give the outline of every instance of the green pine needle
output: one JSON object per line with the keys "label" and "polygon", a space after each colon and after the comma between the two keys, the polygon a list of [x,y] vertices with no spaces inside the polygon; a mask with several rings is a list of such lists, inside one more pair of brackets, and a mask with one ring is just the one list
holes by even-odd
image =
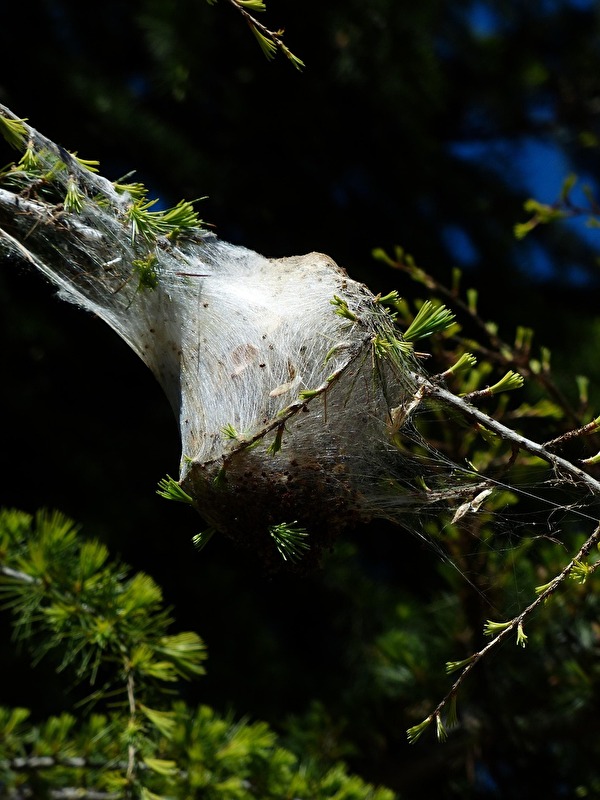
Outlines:
{"label": "green pine needle", "polygon": [[447,662],[445,666],[445,670],[447,674],[451,674],[457,671],[461,670],[472,662],[476,656],[472,655],[467,658],[462,660],[456,661],[451,661]]}
{"label": "green pine needle", "polygon": [[446,719],[446,728],[453,728],[458,725],[457,702],[457,695],[453,694],[450,699],[447,712]]}
{"label": "green pine needle", "polygon": [[399,357],[412,351],[413,347],[412,343],[397,338],[390,334],[377,334],[372,341],[373,350],[376,356],[382,359],[388,356]]}
{"label": "green pine needle", "polygon": [[165,738],[170,739],[173,735],[175,731],[176,721],[174,712],[168,711],[163,711],[150,708],[142,703],[138,703],[138,708],[150,722]]}
{"label": "green pine needle", "polygon": [[99,165],[101,163],[97,160],[89,159],[83,159],[78,157],[76,153],[72,153],[70,154],[78,164],[89,172],[95,173],[99,173]]}
{"label": "green pine needle", "polygon": [[308,533],[305,528],[297,527],[293,527],[296,523],[295,521],[291,523],[283,523],[269,527],[269,532],[274,541],[278,551],[284,560],[294,562],[298,562],[310,548],[308,541]]}
{"label": "green pine needle", "polygon": [[442,305],[435,306],[432,301],[426,300],[419,310],[412,323],[404,333],[403,338],[407,341],[413,341],[424,338],[447,329],[454,323],[454,314],[448,309]]}
{"label": "green pine needle", "polygon": [[158,485],[157,494],[166,499],[178,502],[181,502],[193,505],[193,500],[182,488],[178,482],[174,480],[171,476],[167,475],[166,478],[160,480]]}
{"label": "green pine needle", "polygon": [[174,777],[178,772],[177,762],[172,760],[159,759],[146,756],[144,757],[142,762],[148,770],[164,777]]}
{"label": "green pine needle", "polygon": [[546,590],[547,590],[555,583],[555,579],[552,580],[544,584],[536,586],[534,590],[537,595],[543,594]]}
{"label": "green pine needle", "polygon": [[358,318],[356,314],[349,309],[348,303],[337,295],[334,295],[330,303],[335,306],[335,313],[339,316],[346,318],[352,321],[356,321]]}
{"label": "green pine needle", "polygon": [[147,189],[142,182],[138,182],[124,183],[125,180],[130,177],[134,173],[129,173],[117,181],[113,182],[113,186],[116,191],[121,194],[129,194],[133,200],[140,200],[146,197],[147,193]]}
{"label": "green pine needle", "polygon": [[487,620],[484,627],[484,632],[483,630],[485,636],[495,636],[497,635],[507,628],[512,625],[511,621],[502,623],[489,620]]}
{"label": "green pine needle", "polygon": [[35,173],[39,172],[40,168],[40,159],[38,154],[35,149],[32,141],[29,141],[27,146],[18,164],[18,167],[26,172],[30,173],[34,172]]}
{"label": "green pine needle", "polygon": [[132,204],[127,213],[128,220],[131,224],[131,234],[132,242],[140,235],[147,240],[152,240],[160,236],[176,235],[184,230],[202,227],[202,223],[194,209],[191,202],[182,200],[173,208],[163,211],[153,211],[149,210],[159,201],[157,199],[151,200],[138,199]]}
{"label": "green pine needle", "polygon": [[213,479],[213,486],[216,488],[220,488],[224,486],[227,480],[226,470],[225,466],[221,466]]}
{"label": "green pine needle", "polygon": [[221,432],[225,438],[231,440],[235,440],[239,439],[240,435],[236,428],[230,423],[228,423],[221,428]]}
{"label": "green pine needle", "polygon": [[301,71],[305,67],[305,63],[285,46],[280,42],[280,47],[286,57],[292,64],[297,70]]}
{"label": "green pine needle", "polygon": [[433,714],[425,719],[420,723],[410,728],[406,731],[407,737],[409,744],[415,744],[429,726],[433,720]]}
{"label": "green pine needle", "polygon": [[478,299],[478,291],[473,288],[469,288],[466,293],[467,297],[467,301],[469,312],[473,315],[477,315]]}
{"label": "green pine needle", "polygon": [[262,12],[266,10],[266,6],[262,0],[234,0],[238,5],[251,10],[255,11]]}
{"label": "green pine needle", "polygon": [[522,387],[524,382],[523,376],[511,370],[510,370],[495,384],[487,389],[492,394],[497,394],[501,392],[514,390]]}
{"label": "green pine needle", "polygon": [[217,531],[213,528],[209,528],[197,534],[193,537],[192,541],[194,545],[197,549],[199,551],[203,550],[212,538]]}
{"label": "green pine needle", "polygon": [[569,577],[580,584],[584,584],[589,576],[593,571],[593,567],[581,561],[575,561],[569,573]]}
{"label": "green pine needle", "polygon": [[84,202],[84,196],[78,187],[74,179],[70,177],[67,182],[67,189],[64,201],[64,209],[68,212],[80,213],[82,211]]}
{"label": "green pine needle", "polygon": [[158,259],[155,253],[151,253],[144,259],[136,259],[132,261],[133,272],[138,276],[138,290],[154,290],[158,287],[159,281],[158,273],[156,267]]}
{"label": "green pine needle", "polygon": [[303,401],[308,400],[320,394],[322,390],[316,389],[313,390],[309,389],[305,389],[300,391],[298,395],[299,399]]}
{"label": "green pine needle", "polygon": [[256,26],[249,22],[249,26],[257,40],[263,53],[268,60],[272,60],[275,56],[277,51],[277,45],[274,41],[263,34]]}
{"label": "green pine needle", "polygon": [[447,731],[442,721],[440,714],[436,714],[436,734],[439,742],[445,742],[448,736]]}
{"label": "green pine needle", "polygon": [[473,368],[477,363],[477,358],[471,353],[467,352],[460,356],[456,363],[443,373],[445,377],[452,375],[456,376]]}
{"label": "green pine needle", "polygon": [[274,439],[268,447],[266,452],[270,455],[274,455],[281,450],[283,434],[285,430],[285,426],[281,423],[277,428]]}
{"label": "green pine needle", "polygon": [[395,307],[401,298],[396,290],[393,290],[384,296],[379,296],[375,298],[375,302],[379,304]]}
{"label": "green pine needle", "polygon": [[19,150],[23,147],[28,134],[27,129],[25,125],[26,119],[14,119],[5,117],[0,114],[0,133],[10,146]]}
{"label": "green pine needle", "polygon": [[581,463],[588,465],[592,465],[600,463],[600,450],[597,454],[589,458],[585,459],[583,459]]}

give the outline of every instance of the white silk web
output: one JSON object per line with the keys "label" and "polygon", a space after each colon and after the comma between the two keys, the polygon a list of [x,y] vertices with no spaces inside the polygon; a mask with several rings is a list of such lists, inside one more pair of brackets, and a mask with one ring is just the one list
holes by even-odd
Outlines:
{"label": "white silk web", "polygon": [[[456,466],[419,437],[412,420],[421,407],[425,376],[378,298],[320,253],[275,260],[227,243],[193,226],[166,234],[143,229],[134,196],[82,168],[75,158],[27,127],[32,167],[23,166],[8,174],[0,191],[0,245],[33,264],[59,288],[60,295],[103,318],[148,365],[165,391],[179,421],[182,450],[179,484],[210,526],[259,551],[268,562],[277,552],[270,532],[287,523],[309,531],[314,558],[345,528],[378,516],[403,525],[427,509],[472,502],[491,484],[468,467]],[[67,209],[63,200],[75,185],[80,200]],[[419,442],[421,456],[414,455],[414,443]],[[53,175],[44,184],[39,175]]]}

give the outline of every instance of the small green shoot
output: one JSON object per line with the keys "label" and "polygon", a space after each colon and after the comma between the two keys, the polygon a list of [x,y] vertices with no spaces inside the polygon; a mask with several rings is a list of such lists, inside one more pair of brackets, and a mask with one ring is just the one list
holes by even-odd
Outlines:
{"label": "small green shoot", "polygon": [[160,236],[175,235],[183,231],[201,227],[202,223],[191,202],[182,200],[173,208],[163,211],[153,211],[149,210],[159,201],[156,199],[147,201],[143,199],[138,199],[129,207],[127,214],[127,218],[131,225],[131,234],[132,242],[140,235],[147,240],[152,240]]}
{"label": "small green shoot", "polygon": [[64,201],[64,209],[68,212],[79,213],[82,211],[84,202],[84,196],[77,184],[74,178],[70,176],[67,182],[67,186],[66,195]]}
{"label": "small green shoot", "polygon": [[215,476],[213,480],[213,484],[215,488],[220,488],[224,486],[227,481],[226,470],[225,466],[221,466]]}
{"label": "small green shoot", "polygon": [[147,769],[159,775],[166,777],[173,777],[177,774],[178,770],[177,762],[172,760],[159,759],[146,756],[143,758],[142,762]]}
{"label": "small green shoot", "polygon": [[594,465],[600,463],[600,450],[597,454],[591,457],[582,460],[581,463],[588,465]]}
{"label": "small green shoot", "polygon": [[419,310],[412,323],[404,333],[403,338],[407,341],[413,341],[424,338],[447,329],[454,323],[454,314],[448,309],[442,305],[435,306],[432,301],[426,300]]}
{"label": "small green shoot", "polygon": [[524,204],[524,210],[532,215],[527,221],[514,225],[514,236],[519,240],[523,239],[529,233],[541,224],[547,224],[563,218],[566,216],[564,211],[551,205],[542,203],[530,197]]}
{"label": "small green shoot", "polygon": [[271,39],[266,36],[255,25],[249,24],[252,32],[256,38],[263,53],[268,60],[273,60],[277,52],[277,44]]}
{"label": "small green shoot", "polygon": [[240,435],[236,428],[230,423],[228,423],[221,428],[221,432],[226,439],[233,440],[238,440],[240,437]]}
{"label": "small green shoot", "polygon": [[437,738],[439,742],[445,742],[447,738],[448,734],[446,728],[443,723],[441,718],[441,714],[437,713],[435,717],[436,721],[436,732]]}
{"label": "small green shoot", "polygon": [[451,375],[457,376],[473,368],[477,363],[477,358],[471,353],[468,352],[461,355],[454,365],[453,365],[442,373],[443,377],[448,377]]}
{"label": "small green shoot", "polygon": [[358,318],[356,314],[350,310],[347,301],[341,298],[337,295],[334,295],[330,303],[335,306],[335,313],[339,316],[343,317],[352,321],[357,321]]}
{"label": "small green shoot", "polygon": [[18,163],[18,168],[30,173],[37,173],[40,171],[41,167],[39,155],[35,148],[32,140],[29,140],[26,148],[21,158]]}
{"label": "small green shoot", "polygon": [[393,290],[386,295],[382,296],[377,296],[374,301],[378,304],[396,309],[401,301],[401,298],[396,290]]}
{"label": "small green shoot", "polygon": [[517,628],[517,638],[516,642],[518,646],[524,647],[526,646],[528,637],[524,632],[522,622],[519,622]]}
{"label": "small green shoot", "polygon": [[155,290],[159,284],[159,279],[156,267],[158,259],[155,253],[149,253],[145,259],[134,259],[132,262],[133,271],[138,276],[138,291],[149,290]]}
{"label": "small green shoot", "polygon": [[269,527],[269,532],[274,541],[278,551],[283,559],[287,561],[295,562],[299,561],[310,548],[308,541],[308,532],[303,527],[295,527],[296,521],[289,523],[283,523]]}
{"label": "small green shoot", "polygon": [[281,450],[283,434],[285,430],[285,424],[279,424],[276,430],[275,436],[273,440],[266,450],[269,455],[274,455]]}
{"label": "small green shoot", "polygon": [[450,661],[446,663],[445,668],[446,674],[451,674],[460,670],[472,663],[476,656],[475,654],[465,659],[457,661]]}
{"label": "small green shoot", "polygon": [[261,12],[263,12],[267,9],[263,1],[264,0],[234,0],[238,5],[251,10]]}
{"label": "small green shoot", "polygon": [[303,401],[308,400],[322,393],[322,390],[318,389],[310,390],[312,389],[307,389],[299,391],[298,398]]}
{"label": "small green shoot", "polygon": [[433,720],[435,716],[431,715],[420,723],[410,728],[406,731],[407,737],[409,744],[415,744],[420,738],[425,731],[429,726]]}
{"label": "small green shoot", "polygon": [[467,302],[469,311],[473,316],[477,315],[478,301],[478,294],[477,290],[473,288],[469,288],[466,293],[467,297]]}
{"label": "small green shoot", "polygon": [[413,348],[412,343],[400,339],[390,334],[377,334],[372,341],[373,351],[378,358],[382,359],[388,356],[398,356],[409,353]]}
{"label": "small green shoot", "polygon": [[147,188],[140,182],[124,183],[123,181],[131,175],[126,175],[121,180],[113,182],[114,189],[120,194],[127,194],[134,200],[140,200],[146,197],[147,192]]}
{"label": "small green shoot", "polygon": [[25,126],[26,118],[22,119],[13,119],[0,115],[0,133],[10,146],[19,150],[23,147],[28,134],[27,127]]}
{"label": "small green shoot", "polygon": [[504,630],[512,625],[512,621],[502,623],[500,622],[495,622],[491,620],[487,620],[484,626],[483,632],[485,636],[495,637],[499,634]]}
{"label": "small green shoot", "polygon": [[524,380],[521,375],[510,370],[496,383],[480,390],[462,393],[461,396],[470,401],[478,400],[482,398],[488,398],[493,396],[502,392],[510,391],[518,389],[523,386]]}
{"label": "small green shoot", "polygon": [[580,584],[584,584],[591,573],[594,571],[594,567],[581,561],[575,561],[568,576]]}
{"label": "small green shoot", "polygon": [[324,360],[324,364],[327,364],[332,357],[341,351],[346,350],[348,346],[344,343],[340,343],[342,344],[337,344],[332,347],[327,353]]}
{"label": "small green shoot", "polygon": [[192,541],[197,550],[200,551],[204,549],[208,543],[212,538],[217,531],[213,528],[209,528],[195,535],[192,539]]}
{"label": "small green shoot", "polygon": [[446,716],[446,724],[447,728],[452,728],[458,725],[457,702],[457,696],[455,692],[450,698],[449,705]]}
{"label": "small green shoot", "polygon": [[159,481],[158,488],[156,493],[162,497],[169,500],[185,503],[193,505],[194,501],[182,488],[178,482],[174,480],[171,476],[168,475]]}
{"label": "small green shoot", "polygon": [[383,248],[376,248],[371,251],[372,257],[376,260],[380,261],[388,266],[396,269],[398,265],[396,261],[389,256]]}
{"label": "small green shoot", "polygon": [[83,159],[78,157],[76,153],[72,153],[70,154],[79,165],[83,168],[89,172],[94,173],[99,173],[99,168],[100,163],[98,160],[90,159]]}
{"label": "small green shoot", "polygon": [[578,397],[580,405],[583,407],[587,406],[589,399],[589,378],[584,375],[575,375],[575,380],[578,392]]}
{"label": "small green shoot", "polygon": [[515,348],[521,351],[529,352],[533,341],[534,332],[531,328],[523,326],[517,326],[515,336]]}
{"label": "small green shoot", "polygon": [[502,392],[515,390],[520,388],[523,386],[524,380],[520,374],[510,370],[493,386],[488,387],[487,391],[491,394],[494,395]]}
{"label": "small green shoot", "polygon": [[170,711],[163,711],[150,708],[140,702],[136,705],[142,713],[155,728],[167,739],[171,739],[174,733],[176,724],[175,713]]}

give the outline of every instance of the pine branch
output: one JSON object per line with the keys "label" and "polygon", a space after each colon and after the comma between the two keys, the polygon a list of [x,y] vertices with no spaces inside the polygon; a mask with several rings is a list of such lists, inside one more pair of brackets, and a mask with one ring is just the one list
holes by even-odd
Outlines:
{"label": "pine branch", "polygon": [[516,616],[507,622],[499,623],[489,622],[486,628],[486,633],[490,634],[497,633],[494,637],[486,646],[463,661],[456,664],[450,662],[447,666],[447,671],[454,671],[458,667],[462,670],[448,692],[428,717],[407,732],[408,738],[411,743],[416,742],[425,729],[435,720],[438,726],[438,738],[443,740],[444,736],[439,736],[440,726],[443,730],[441,719],[442,713],[450,703],[455,702],[459,689],[470,673],[480,661],[508,637],[517,632],[516,643],[524,646],[527,638],[523,631],[524,622],[542,605],[553,595],[578,566],[600,542],[600,525],[598,525],[576,554],[563,569],[529,605]]}
{"label": "pine branch", "polygon": [[[305,65],[303,61],[292,53],[282,40],[283,30],[273,31],[269,29],[255,18],[248,10],[248,8],[258,11],[264,11],[265,7],[264,3],[253,0],[227,0],[244,18],[257,39],[262,51],[269,60],[273,58],[278,49],[291,62],[296,69],[302,69]],[[209,0],[209,2],[215,2],[215,0]]]}
{"label": "pine branch", "polygon": [[[543,587],[537,598],[515,617],[504,623],[488,623],[486,632],[495,636],[486,646],[463,661],[449,664],[449,671],[461,670],[460,675],[433,711],[420,723],[407,731],[409,742],[416,742],[429,725],[435,721],[439,739],[443,740],[446,736],[441,715],[448,705],[455,703],[459,688],[480,660],[516,631],[518,644],[525,645],[527,639],[523,629],[525,621],[558,590],[565,580],[579,570],[594,547],[600,543],[600,526],[599,524],[576,553],[558,575]],[[600,482],[569,461],[550,451],[547,446],[533,441],[511,429],[472,406],[466,398],[461,398],[439,385],[415,375],[415,381],[421,385],[415,399],[420,401],[421,397],[433,398],[455,409],[466,419],[481,425],[512,445],[514,454],[518,448],[547,462],[560,475],[568,475],[575,483],[586,486],[594,495],[600,494]],[[596,565],[586,568],[584,577],[595,569]]]}
{"label": "pine branch", "polygon": [[456,409],[464,417],[481,425],[499,436],[506,441],[533,455],[537,456],[555,468],[558,474],[568,475],[578,483],[586,486],[595,494],[600,494],[600,482],[571,462],[553,453],[545,446],[525,437],[474,407],[465,399],[454,394],[440,385],[432,383],[416,373],[414,377],[416,383],[424,387],[424,395],[440,401]]}
{"label": "pine branch", "polygon": [[391,257],[381,249],[373,250],[373,256],[391,268],[405,273],[413,280],[423,285],[429,290],[440,296],[472,322],[489,346],[485,346],[481,341],[469,341],[467,345],[492,362],[510,368],[517,367],[526,379],[532,379],[539,383],[542,387],[564,411],[566,415],[578,428],[581,424],[581,420],[564,394],[544,369],[536,370],[532,368],[529,355],[510,345],[499,337],[495,329],[481,317],[477,309],[476,297],[470,292],[467,302],[459,295],[458,284],[451,289],[414,262],[413,258],[400,248],[396,248],[395,258]]}

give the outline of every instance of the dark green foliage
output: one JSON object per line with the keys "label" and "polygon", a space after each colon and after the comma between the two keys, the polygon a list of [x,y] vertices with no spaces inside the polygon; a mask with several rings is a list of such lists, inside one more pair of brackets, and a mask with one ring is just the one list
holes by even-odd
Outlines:
{"label": "dark green foliage", "polygon": [[11,609],[16,637],[33,649],[37,660],[49,652],[58,651],[60,671],[70,666],[76,682],[92,684],[92,693],[85,701],[86,712],[63,713],[36,724],[29,721],[30,712],[23,708],[0,708],[0,784],[3,792],[81,791],[80,797],[120,798],[199,797],[231,799],[303,797],[343,800],[392,800],[393,792],[370,787],[357,777],[349,776],[341,763],[321,767],[316,761],[300,763],[295,755],[279,746],[276,735],[265,723],[234,720],[205,706],[192,708],[172,696],[179,693],[178,680],[202,676],[205,653],[201,639],[192,632],[167,633],[170,623],[168,610],[163,607],[161,590],[149,576],[139,573],[129,577],[127,568],[109,561],[105,545],[82,538],[72,522],[59,513],[39,513],[35,519],[21,511],[0,511],[0,587],[5,609]]}

